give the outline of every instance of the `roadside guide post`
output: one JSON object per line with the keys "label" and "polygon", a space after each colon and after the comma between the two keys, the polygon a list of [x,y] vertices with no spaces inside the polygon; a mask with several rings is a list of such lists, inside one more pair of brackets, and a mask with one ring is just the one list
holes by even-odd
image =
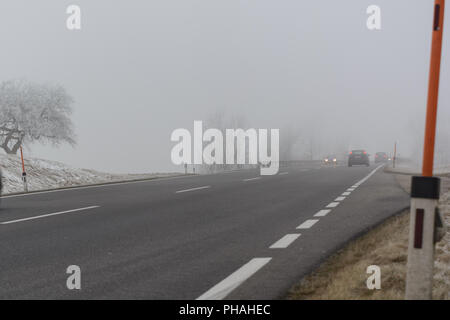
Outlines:
{"label": "roadside guide post", "polygon": [[397,150],[397,142],[396,140],[394,144],[394,148],[393,163],[393,167],[394,169],[396,164]]}
{"label": "roadside guide post", "polygon": [[24,163],[23,153],[22,146],[20,146],[21,161],[22,165],[22,179],[24,187],[24,192],[28,192],[28,187],[27,183],[26,174]]}
{"label": "roadside guide post", "polygon": [[438,202],[440,194],[440,179],[433,176],[433,169],[437,111],[442,41],[443,26],[444,18],[445,0],[435,0],[432,39],[431,57],[429,79],[424,145],[422,176],[412,176],[411,191],[411,202],[409,240],[406,287],[405,298],[417,300],[431,299],[434,261],[434,247],[439,238],[440,231],[435,228],[444,226],[438,208]]}

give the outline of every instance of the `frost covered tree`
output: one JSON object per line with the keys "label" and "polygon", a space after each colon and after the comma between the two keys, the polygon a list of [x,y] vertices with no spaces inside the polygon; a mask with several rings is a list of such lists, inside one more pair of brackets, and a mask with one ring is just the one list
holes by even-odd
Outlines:
{"label": "frost covered tree", "polygon": [[44,144],[49,143],[57,146],[63,142],[75,145],[75,136],[71,119],[72,107],[73,100],[63,87],[35,83],[22,80],[12,80],[0,83],[0,147],[4,149],[7,154],[16,154],[20,146],[24,143],[28,143],[39,142]]}

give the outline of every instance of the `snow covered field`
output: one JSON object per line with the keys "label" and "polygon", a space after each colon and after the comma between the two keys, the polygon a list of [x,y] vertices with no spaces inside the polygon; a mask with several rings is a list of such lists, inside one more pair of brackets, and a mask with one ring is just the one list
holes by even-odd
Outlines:
{"label": "snow covered field", "polygon": [[[112,174],[86,169],[75,168],[59,162],[34,158],[25,159],[25,167],[27,174],[28,187],[29,191],[84,185],[109,182],[170,176],[180,174],[178,173],[159,173],[137,174]],[[23,191],[22,172],[20,157],[13,155],[6,155],[0,154],[0,165],[2,172],[3,189],[2,194],[5,194]]]}

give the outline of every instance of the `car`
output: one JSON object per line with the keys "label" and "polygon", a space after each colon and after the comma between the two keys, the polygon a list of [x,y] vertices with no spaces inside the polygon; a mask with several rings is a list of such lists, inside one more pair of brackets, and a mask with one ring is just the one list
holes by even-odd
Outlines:
{"label": "car", "polygon": [[375,154],[375,158],[374,162],[377,163],[384,163],[388,162],[389,159],[386,152],[378,152]]}
{"label": "car", "polygon": [[369,157],[368,153],[364,150],[353,150],[349,153],[348,162],[348,166],[350,167],[354,165],[364,165],[369,166],[370,164]]}
{"label": "car", "polygon": [[328,155],[330,156],[325,157],[323,161],[326,165],[332,164],[336,165],[337,163],[337,157],[333,155]]}

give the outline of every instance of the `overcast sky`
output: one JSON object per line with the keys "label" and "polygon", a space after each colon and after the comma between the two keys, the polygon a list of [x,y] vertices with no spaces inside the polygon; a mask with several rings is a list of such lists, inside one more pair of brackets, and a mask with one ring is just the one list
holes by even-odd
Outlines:
{"label": "overcast sky", "polygon": [[[399,152],[410,155],[422,141],[427,89],[433,6],[433,0],[331,0],[317,1],[295,0],[74,0],[70,1],[56,0],[1,0],[0,5],[0,81],[19,78],[63,85],[75,100],[73,117],[78,142],[76,147],[64,146],[57,149],[33,144],[25,153],[37,157],[61,161],[75,166],[113,172],[143,172],[176,170],[170,160],[170,133],[181,126],[192,130],[193,120],[204,120],[217,110],[244,116],[250,125],[257,128],[299,127],[305,137],[314,132],[324,149],[338,142],[350,147],[365,147],[371,152],[392,150],[394,141],[399,140]],[[450,64],[448,52],[450,40],[449,23],[445,26],[438,125],[442,128],[450,123]],[[71,4],[80,5],[82,12],[82,31],[69,31],[66,27],[66,7]],[[371,3],[381,7],[382,27],[381,31],[369,31],[366,26],[366,9]]]}

